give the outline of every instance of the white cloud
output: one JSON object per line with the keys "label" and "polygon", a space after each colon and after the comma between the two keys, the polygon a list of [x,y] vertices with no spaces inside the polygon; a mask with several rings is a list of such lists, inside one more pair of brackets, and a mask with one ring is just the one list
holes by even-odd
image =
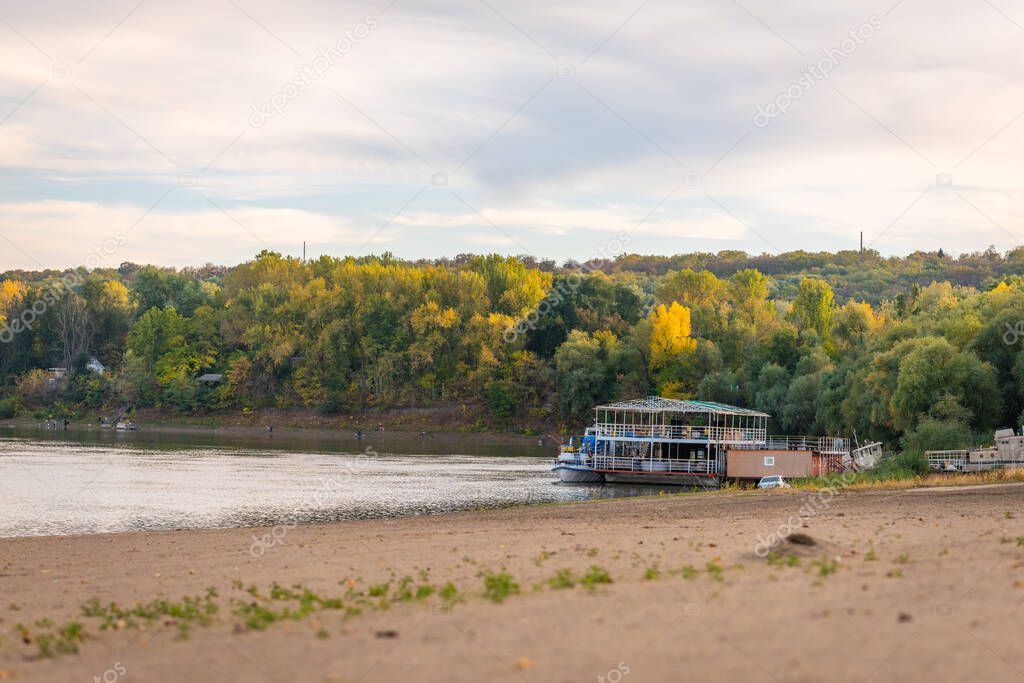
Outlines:
{"label": "white cloud", "polygon": [[298,210],[234,208],[222,212],[218,209],[184,212],[141,211],[135,207],[102,205],[88,202],[42,201],[0,204],[0,231],[11,248],[3,249],[9,268],[35,269],[41,266],[76,266],[85,264],[87,257],[111,238],[123,236],[123,242],[100,266],[115,267],[124,261],[181,265],[240,262],[266,248],[292,254],[300,253],[303,239],[313,243],[348,243],[354,245],[361,241],[361,234],[343,219]]}
{"label": "white cloud", "polygon": [[[1018,28],[985,3],[903,3],[881,18],[883,27],[765,129],[753,127],[754,110],[798,80],[801,71],[879,9],[850,1],[819,6],[751,0],[742,6],[708,0],[680,5],[649,3],[623,24],[636,8],[605,2],[496,2],[487,4],[413,3],[339,3],[303,0],[285,5],[264,0],[229,3],[143,3],[114,0],[86,4],[50,0],[7,8],[4,17],[25,39],[0,24],[0,115],[1,203],[0,233],[15,241],[41,244],[39,261],[52,266],[86,248],[97,233],[134,220],[183,172],[201,173],[201,189],[222,206],[247,206],[231,213],[271,245],[316,240],[344,247],[377,230],[435,172],[449,173],[451,186],[496,225],[510,227],[540,255],[566,259],[573,235],[630,230],[680,183],[687,169],[706,173],[699,188],[684,186],[637,230],[638,237],[685,237],[692,248],[768,247],[730,213],[781,249],[850,247],[859,230],[878,235],[942,172],[952,172],[959,196],[931,194],[893,226],[876,244],[885,254],[941,246],[952,252],[1010,246],[1014,241],[988,219],[1016,232],[1024,130],[1024,94],[1016,84],[1024,61]],[[131,259],[163,263],[234,262],[263,247],[223,213],[204,205],[163,207],[140,225]],[[463,204],[424,194],[374,240],[409,258],[423,255],[423,241],[402,238],[441,228],[463,228],[443,246],[452,253],[480,246],[522,252]],[[263,127],[249,127],[250,106],[278,93],[302,65],[371,14],[379,26]],[[0,269],[27,264],[15,250],[0,250]],[[559,63],[576,65],[576,78],[555,78]],[[54,69],[55,63],[70,65],[70,79]]]}

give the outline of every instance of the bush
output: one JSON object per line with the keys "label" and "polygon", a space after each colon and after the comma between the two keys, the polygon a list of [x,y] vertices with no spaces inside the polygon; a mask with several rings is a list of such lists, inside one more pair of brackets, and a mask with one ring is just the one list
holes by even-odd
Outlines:
{"label": "bush", "polygon": [[324,415],[335,415],[343,413],[348,409],[344,394],[337,391],[328,391],[326,397],[317,410]]}
{"label": "bush", "polygon": [[4,399],[0,399],[0,419],[6,419],[13,418],[17,412],[17,402],[15,398],[12,397]]}
{"label": "bush", "polygon": [[922,453],[916,452],[904,451],[897,454],[884,456],[873,469],[858,474],[853,483],[857,481],[874,481],[911,479],[928,474],[927,460]]}
{"label": "bush", "polygon": [[493,381],[486,385],[484,391],[485,402],[489,410],[493,416],[499,419],[508,419],[515,413],[516,405],[516,400],[511,383],[506,381]]}
{"label": "bush", "polygon": [[60,392],[60,382],[55,381],[51,373],[41,369],[34,369],[22,375],[16,380],[17,392],[22,404],[35,408],[41,408],[49,404],[56,399]]}
{"label": "bush", "polygon": [[110,382],[106,376],[87,370],[87,371],[74,375],[68,385],[65,395],[66,399],[90,408],[96,409],[102,407],[112,398]]}
{"label": "bush", "polygon": [[968,447],[976,441],[970,430],[965,424],[959,421],[944,421],[929,417],[922,420],[916,428],[905,433],[901,440],[901,446],[907,451],[922,453],[927,450],[948,450]]}

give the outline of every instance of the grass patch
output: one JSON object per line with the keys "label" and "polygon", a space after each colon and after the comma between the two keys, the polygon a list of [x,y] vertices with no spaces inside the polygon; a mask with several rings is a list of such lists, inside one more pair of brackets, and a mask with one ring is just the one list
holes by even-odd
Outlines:
{"label": "grass patch", "polygon": [[800,565],[800,558],[796,555],[782,555],[771,550],[765,558],[770,566],[782,566],[795,567]]}
{"label": "grass patch", "polygon": [[[15,627],[22,641],[27,644],[34,641],[37,649],[36,658],[50,658],[64,654],[77,654],[79,650],[79,644],[83,642],[85,635],[84,627],[80,622],[72,621],[45,633],[37,633],[33,635],[32,631],[20,624]],[[37,628],[53,629],[53,623],[47,618],[36,622]]]}
{"label": "grass patch", "polygon": [[599,584],[610,584],[613,582],[608,571],[596,565],[591,565],[587,573],[582,576],[579,583],[589,590],[594,590]]}
{"label": "grass patch", "polygon": [[97,598],[93,598],[81,606],[83,616],[97,618],[101,621],[100,630],[127,628],[137,628],[140,623],[152,623],[160,621],[169,621],[178,628],[178,639],[187,639],[192,625],[208,626],[220,608],[215,600],[218,596],[216,589],[209,587],[205,596],[187,596],[177,602],[164,599],[158,599],[126,609],[122,608],[116,603],[102,604]]}
{"label": "grass patch", "polygon": [[974,473],[923,473],[901,464],[900,455],[894,458],[885,458],[877,469],[838,478],[793,479],[788,482],[796,489],[819,490],[827,488],[851,490],[902,490],[923,487],[949,487],[1009,483],[1024,483],[1024,468],[1010,468]]}
{"label": "grass patch", "polygon": [[836,572],[839,567],[839,561],[833,558],[832,560],[819,559],[812,561],[811,565],[818,568],[818,574],[822,577],[826,577]]}
{"label": "grass patch", "polygon": [[494,573],[487,571],[480,573],[484,581],[485,590],[483,596],[496,603],[502,603],[508,596],[520,593],[520,587],[507,572]]}
{"label": "grass patch", "polygon": [[557,590],[573,588],[579,581],[571,569],[561,569],[552,578],[548,580],[548,585],[553,589]]}
{"label": "grass patch", "polygon": [[699,570],[691,565],[686,565],[675,571],[673,573],[679,574],[683,579],[688,580],[692,580],[696,578],[699,574]]}

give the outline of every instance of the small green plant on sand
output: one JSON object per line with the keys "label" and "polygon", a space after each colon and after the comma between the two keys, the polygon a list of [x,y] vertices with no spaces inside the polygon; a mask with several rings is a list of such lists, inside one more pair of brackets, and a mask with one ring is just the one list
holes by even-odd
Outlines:
{"label": "small green plant on sand", "polygon": [[[84,628],[80,622],[69,622],[57,628],[55,632],[41,633],[35,636],[38,658],[50,658],[60,654],[75,654],[79,652],[78,645],[84,640]],[[16,628],[24,642],[31,642],[32,638],[29,630],[19,624]],[[40,628],[49,628],[53,624],[48,620],[39,620],[47,625]]]}
{"label": "small green plant on sand", "polygon": [[437,591],[438,595],[442,602],[441,607],[444,612],[449,612],[463,599],[454,583],[449,581]]}
{"label": "small green plant on sand", "polygon": [[705,568],[708,574],[713,580],[720,581],[724,581],[724,568],[714,560],[707,562]]}
{"label": "small green plant on sand", "polygon": [[824,559],[819,559],[812,561],[812,565],[818,568],[819,576],[824,577],[828,576],[838,571],[839,563],[837,559],[826,560]]}
{"label": "small green plant on sand", "polygon": [[390,582],[370,586],[368,590],[368,595],[372,597],[382,597],[386,596],[390,588]]}
{"label": "small green plant on sand", "polygon": [[480,574],[483,578],[485,587],[484,596],[496,603],[502,603],[509,595],[520,593],[520,588],[511,575],[506,572],[494,573],[489,571],[485,571]]}
{"label": "small green plant on sand", "polygon": [[217,591],[213,588],[208,588],[205,596],[187,596],[178,602],[161,599],[153,600],[147,603],[139,603],[128,609],[122,608],[115,603],[104,604],[94,597],[82,605],[81,609],[83,616],[101,619],[100,630],[127,628],[137,628],[140,622],[152,623],[167,619],[179,628],[179,638],[187,638],[190,627],[194,624],[208,626],[219,609],[216,601]]}
{"label": "small green plant on sand", "polygon": [[682,576],[683,579],[688,580],[692,580],[696,578],[699,574],[699,570],[691,565],[686,565],[677,570],[677,573]]}
{"label": "small green plant on sand", "polygon": [[661,575],[661,571],[657,562],[652,565],[647,567],[644,576],[645,580],[655,580],[659,579]]}
{"label": "small green plant on sand", "polygon": [[864,561],[875,561],[878,559],[875,551],[872,547],[864,556]]}
{"label": "small green plant on sand", "polygon": [[608,584],[613,583],[608,571],[596,565],[591,565],[587,573],[582,576],[580,580],[581,585],[590,590],[594,590],[598,584]]}
{"label": "small green plant on sand", "polygon": [[578,580],[571,569],[561,569],[547,582],[551,588],[556,590],[573,588],[576,584]]}
{"label": "small green plant on sand", "polygon": [[415,597],[415,593],[412,586],[413,580],[411,576],[404,576],[399,582],[395,592],[394,600],[398,602],[411,602]]}
{"label": "small green plant on sand", "polygon": [[772,566],[785,566],[792,567],[799,566],[800,562],[800,558],[795,555],[781,555],[773,551],[768,553],[766,558],[769,565]]}

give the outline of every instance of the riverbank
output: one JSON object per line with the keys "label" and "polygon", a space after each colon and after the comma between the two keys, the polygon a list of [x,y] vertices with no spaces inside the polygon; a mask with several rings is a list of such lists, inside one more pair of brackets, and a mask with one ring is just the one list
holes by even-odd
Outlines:
{"label": "riverbank", "polygon": [[[542,443],[553,447],[558,445],[557,435],[494,431],[474,431],[453,429],[451,424],[438,424],[431,426],[425,422],[418,426],[406,423],[378,428],[383,423],[376,422],[373,429],[353,425],[342,419],[324,420],[312,417],[308,422],[286,419],[279,415],[264,415],[260,418],[222,419],[177,417],[162,413],[138,415],[135,420],[138,426],[138,433],[166,435],[188,435],[245,439],[263,438],[271,435],[280,439],[295,438],[350,441],[360,431],[363,439],[382,440],[403,440],[418,439],[424,436],[487,445],[528,445]],[[20,417],[0,421],[0,429],[18,430],[23,433],[34,430],[44,431],[45,421]],[[112,427],[101,425],[97,419],[80,419],[70,422],[68,430],[75,433],[113,432]],[[62,424],[58,423],[56,432],[63,431]]]}
{"label": "riverbank", "polygon": [[[660,497],[271,529],[235,529],[0,540],[0,670],[16,680],[86,680],[105,675],[142,680],[478,681],[667,680],[684,674],[697,680],[1007,680],[1024,670],[1024,654],[1016,644],[1024,597],[1024,486],[1006,485],[986,488],[881,492],[841,490],[831,497],[798,491]],[[783,525],[793,525],[815,545],[787,543],[766,554],[757,546]],[[55,656],[38,659],[41,641]]]}
{"label": "riverbank", "polygon": [[[552,421],[538,420],[501,424],[486,419],[481,408],[459,403],[438,402],[424,407],[370,409],[362,413],[326,415],[313,408],[272,408],[223,410],[197,415],[186,414],[152,408],[139,409],[133,413],[131,419],[146,430],[216,430],[228,433],[244,434],[265,432],[269,426],[276,432],[299,431],[311,433],[356,432],[371,433],[379,431],[414,434],[425,432],[447,435],[469,434],[489,438],[497,436],[528,439],[546,436],[557,439],[558,428]],[[101,415],[112,420],[115,410],[96,410],[81,413],[71,418],[71,423],[80,428],[99,428]],[[45,418],[23,416],[0,420],[0,425],[33,425],[45,422],[46,409],[38,412]],[[63,417],[55,411],[52,417],[60,423]]]}

